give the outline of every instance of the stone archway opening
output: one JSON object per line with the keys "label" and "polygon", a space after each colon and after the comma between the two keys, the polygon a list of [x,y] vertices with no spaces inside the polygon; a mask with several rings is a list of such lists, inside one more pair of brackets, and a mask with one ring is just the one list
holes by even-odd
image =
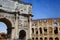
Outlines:
{"label": "stone archway opening", "polygon": [[39,31],[40,29],[40,34],[42,34],[42,28],[40,26]]}
{"label": "stone archway opening", "polygon": [[51,38],[50,36],[49,40],[53,40],[52,36]]}
{"label": "stone archway opening", "polygon": [[22,29],[19,33],[19,39],[24,40],[26,39],[26,32],[23,30]]}
{"label": "stone archway opening", "polygon": [[56,36],[55,40],[59,40],[58,36],[57,38]]}
{"label": "stone archway opening", "polygon": [[[0,38],[3,39],[11,38],[12,26],[11,22],[7,19],[5,18],[0,18],[0,22],[1,22],[5,24],[7,29],[5,30],[7,31],[5,37],[6,38]],[[1,35],[4,36],[4,34]],[[0,25],[1,25],[1,24],[0,23]],[[4,26],[4,28],[5,28],[5,27]]]}
{"label": "stone archway opening", "polygon": [[44,40],[47,40],[47,37],[45,37]]}
{"label": "stone archway opening", "polygon": [[54,27],[54,34],[58,34],[58,27]]}
{"label": "stone archway opening", "polygon": [[41,38],[40,36],[40,40],[43,40],[42,36]]}

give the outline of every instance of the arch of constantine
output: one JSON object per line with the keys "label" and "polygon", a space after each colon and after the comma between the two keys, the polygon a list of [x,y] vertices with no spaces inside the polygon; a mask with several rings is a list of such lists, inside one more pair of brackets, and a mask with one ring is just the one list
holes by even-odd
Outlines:
{"label": "arch of constantine", "polygon": [[31,9],[32,8],[31,4],[23,2],[16,0],[0,0],[0,22],[2,22],[6,24],[7,26],[7,38],[12,39],[19,39],[26,40],[32,37],[31,36],[30,34],[32,33],[30,33],[31,31],[30,32],[31,22],[31,16],[32,18]]}

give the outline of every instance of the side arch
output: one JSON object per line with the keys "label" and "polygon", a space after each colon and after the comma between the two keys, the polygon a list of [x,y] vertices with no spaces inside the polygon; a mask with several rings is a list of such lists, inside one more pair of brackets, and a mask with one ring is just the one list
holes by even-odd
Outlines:
{"label": "side arch", "polygon": [[[7,26],[9,27],[9,26],[12,26],[12,24],[11,21],[8,20],[8,19],[5,18],[0,18],[0,22],[2,22],[5,23]],[[8,26],[8,25],[10,25]]]}
{"label": "side arch", "polygon": [[7,36],[6,34],[7,38],[11,38],[12,26],[12,24],[8,19],[4,18],[0,18],[0,22],[2,22],[6,24],[7,28]]}
{"label": "side arch", "polygon": [[49,40],[53,40],[53,37],[50,37]]}
{"label": "side arch", "polygon": [[57,38],[56,36],[55,40],[59,40],[58,36]]}

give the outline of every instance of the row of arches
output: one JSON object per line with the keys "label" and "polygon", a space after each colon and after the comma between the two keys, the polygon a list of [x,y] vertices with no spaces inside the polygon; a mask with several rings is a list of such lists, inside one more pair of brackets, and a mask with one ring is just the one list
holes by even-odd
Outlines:
{"label": "row of arches", "polygon": [[[51,33],[52,34],[54,32],[54,34],[58,34],[58,27],[54,27],[54,31],[53,28],[52,27],[46,28],[48,27],[42,27],[44,28],[40,27],[39,29],[37,28],[33,29],[35,28],[32,28],[32,33],[34,33],[34,31],[37,35],[39,30],[39,34],[43,34],[43,30],[45,33],[49,33],[47,32]],[[48,30],[49,30],[50,31],[48,31]]]}
{"label": "row of arches", "polygon": [[[36,38],[37,39],[32,38],[32,40],[48,40],[46,36],[44,39],[43,39],[41,36],[40,39]],[[50,36],[49,40],[53,40],[52,36],[51,38]],[[58,36],[57,38],[56,36],[55,40],[59,40]]]}
{"label": "row of arches", "polygon": [[[36,27],[36,34],[38,34],[38,29]],[[40,34],[42,34],[42,28],[40,28]],[[34,28],[32,28],[32,33],[34,33]]]}

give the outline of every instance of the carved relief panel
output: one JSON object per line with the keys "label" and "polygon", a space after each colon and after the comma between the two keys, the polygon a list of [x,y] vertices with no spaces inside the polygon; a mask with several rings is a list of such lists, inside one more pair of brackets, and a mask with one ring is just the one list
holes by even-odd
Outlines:
{"label": "carved relief panel", "polygon": [[19,19],[19,29],[21,27],[28,28],[28,18],[23,16],[20,16]]}
{"label": "carved relief panel", "polygon": [[23,4],[20,4],[18,7],[19,10],[21,14],[27,14],[27,6]]}

